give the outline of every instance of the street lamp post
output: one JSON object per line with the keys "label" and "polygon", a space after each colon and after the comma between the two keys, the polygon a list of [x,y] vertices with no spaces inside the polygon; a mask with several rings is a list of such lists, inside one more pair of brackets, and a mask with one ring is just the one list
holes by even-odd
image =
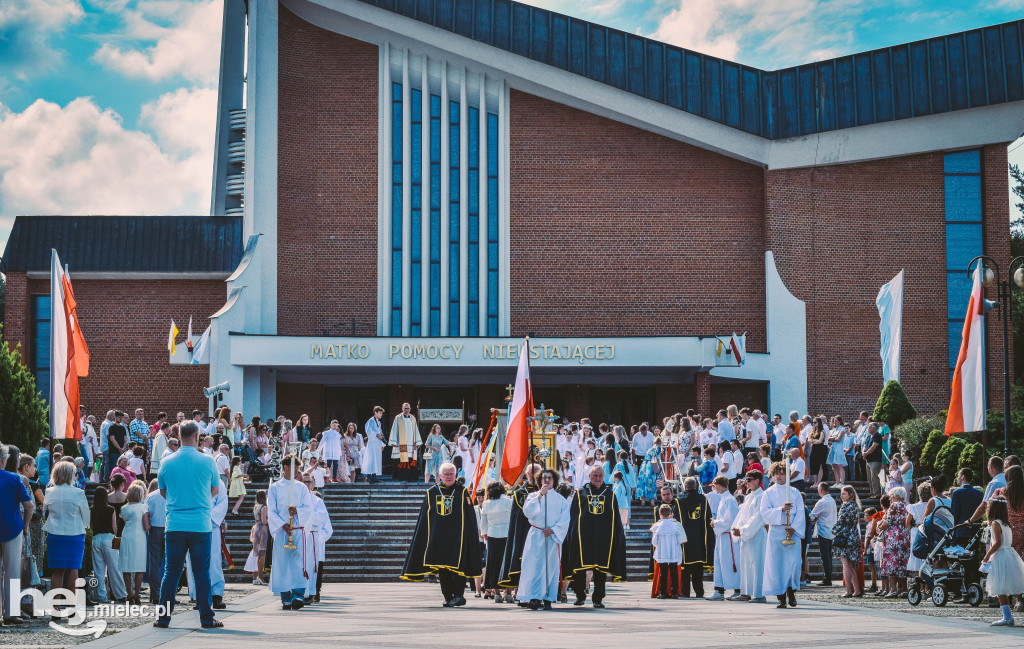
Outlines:
{"label": "street lamp post", "polygon": [[1011,387],[1009,353],[1009,322],[1011,318],[1013,287],[1024,288],[1024,256],[1018,256],[1010,261],[1006,280],[1001,278],[999,265],[991,256],[980,255],[970,261],[967,268],[969,278],[975,262],[986,262],[982,267],[982,283],[986,286],[997,285],[998,300],[994,306],[998,307],[1003,326],[1003,343],[1004,423],[1004,457],[1010,455],[1011,423],[1010,419],[1011,409],[1010,391]]}

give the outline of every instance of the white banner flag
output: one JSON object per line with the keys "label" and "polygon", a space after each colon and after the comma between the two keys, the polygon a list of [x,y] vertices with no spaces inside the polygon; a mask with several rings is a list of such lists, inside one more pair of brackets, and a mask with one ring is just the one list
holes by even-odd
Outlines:
{"label": "white banner flag", "polygon": [[881,336],[880,356],[882,360],[883,374],[883,385],[891,380],[900,381],[901,332],[903,297],[903,285],[904,273],[902,269],[890,282],[882,286],[876,298],[876,305],[878,309],[880,320],[879,328]]}

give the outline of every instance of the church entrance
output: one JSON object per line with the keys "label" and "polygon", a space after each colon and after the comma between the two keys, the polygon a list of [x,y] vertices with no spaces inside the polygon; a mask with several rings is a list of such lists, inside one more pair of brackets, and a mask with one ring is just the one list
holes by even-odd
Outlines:
{"label": "church entrance", "polygon": [[[364,432],[364,424],[372,417],[374,406],[388,407],[388,391],[386,386],[374,387],[347,387],[329,386],[324,388],[323,400],[324,406],[324,429],[328,426],[332,419],[337,419],[343,432],[349,422],[354,422],[360,432]],[[397,413],[389,413],[385,412],[385,420],[389,421]],[[385,422],[385,436],[388,431],[388,426]]]}
{"label": "church entrance", "polygon": [[621,424],[628,431],[630,426],[648,422],[652,427],[655,423],[654,418],[654,387],[592,387],[590,391],[590,417],[595,428],[602,422],[612,425]]}

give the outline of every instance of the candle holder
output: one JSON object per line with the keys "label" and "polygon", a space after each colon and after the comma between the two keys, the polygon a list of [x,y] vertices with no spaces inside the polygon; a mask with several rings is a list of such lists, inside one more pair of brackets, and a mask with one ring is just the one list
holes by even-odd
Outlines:
{"label": "candle holder", "polygon": [[794,545],[795,543],[792,537],[793,535],[793,529],[791,525],[790,516],[790,511],[786,511],[786,535],[785,539],[781,542],[783,546],[784,545]]}
{"label": "candle holder", "polygon": [[[292,550],[298,547],[294,544],[293,533],[290,528],[288,533],[288,537],[287,542],[282,548]],[[290,514],[289,517],[289,525],[291,529],[294,525],[294,516]]]}

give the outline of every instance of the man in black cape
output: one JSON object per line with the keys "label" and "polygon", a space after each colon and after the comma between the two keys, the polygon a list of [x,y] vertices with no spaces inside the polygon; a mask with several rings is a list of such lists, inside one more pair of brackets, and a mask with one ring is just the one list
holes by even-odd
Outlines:
{"label": "man in black cape", "polygon": [[697,488],[697,480],[691,476],[684,480],[684,492],[679,501],[681,509],[682,523],[687,539],[683,546],[682,578],[680,584],[682,597],[686,598],[690,596],[691,585],[697,598],[702,598],[704,593],[703,578],[704,568],[709,558],[713,556],[713,546],[714,536],[711,526],[711,515],[707,499]]}
{"label": "man in black cape", "polygon": [[541,466],[537,464],[529,464],[525,470],[525,484],[514,492],[512,496],[513,501],[506,544],[499,575],[498,585],[503,588],[518,588],[524,545],[531,526],[527,518],[522,512],[522,508],[529,494],[538,490],[537,480],[542,470]]}
{"label": "man in black cape", "polygon": [[[659,512],[661,505],[667,505],[671,507],[674,519],[682,524],[683,520],[682,511],[680,502],[671,486],[665,485],[660,488],[661,501],[654,506],[654,520],[657,524],[661,517]],[[653,547],[652,545],[648,573],[648,579],[653,579],[657,581],[657,565],[653,559]]]}
{"label": "man in black cape", "polygon": [[596,464],[591,470],[590,481],[573,494],[571,503],[570,526],[564,546],[562,564],[562,577],[572,581],[572,588],[576,596],[575,606],[582,606],[586,600],[586,573],[593,570],[593,608],[604,608],[605,587],[608,574],[619,580],[626,578],[626,549],[625,536],[612,486],[604,483],[604,468]]}
{"label": "man in black cape", "polygon": [[412,541],[400,578],[409,581],[423,581],[427,575],[437,573],[444,600],[444,607],[463,606],[467,603],[464,594],[467,580],[483,575],[476,517],[467,489],[456,481],[456,467],[450,463],[443,463],[439,470],[440,483],[429,488],[423,502]]}

